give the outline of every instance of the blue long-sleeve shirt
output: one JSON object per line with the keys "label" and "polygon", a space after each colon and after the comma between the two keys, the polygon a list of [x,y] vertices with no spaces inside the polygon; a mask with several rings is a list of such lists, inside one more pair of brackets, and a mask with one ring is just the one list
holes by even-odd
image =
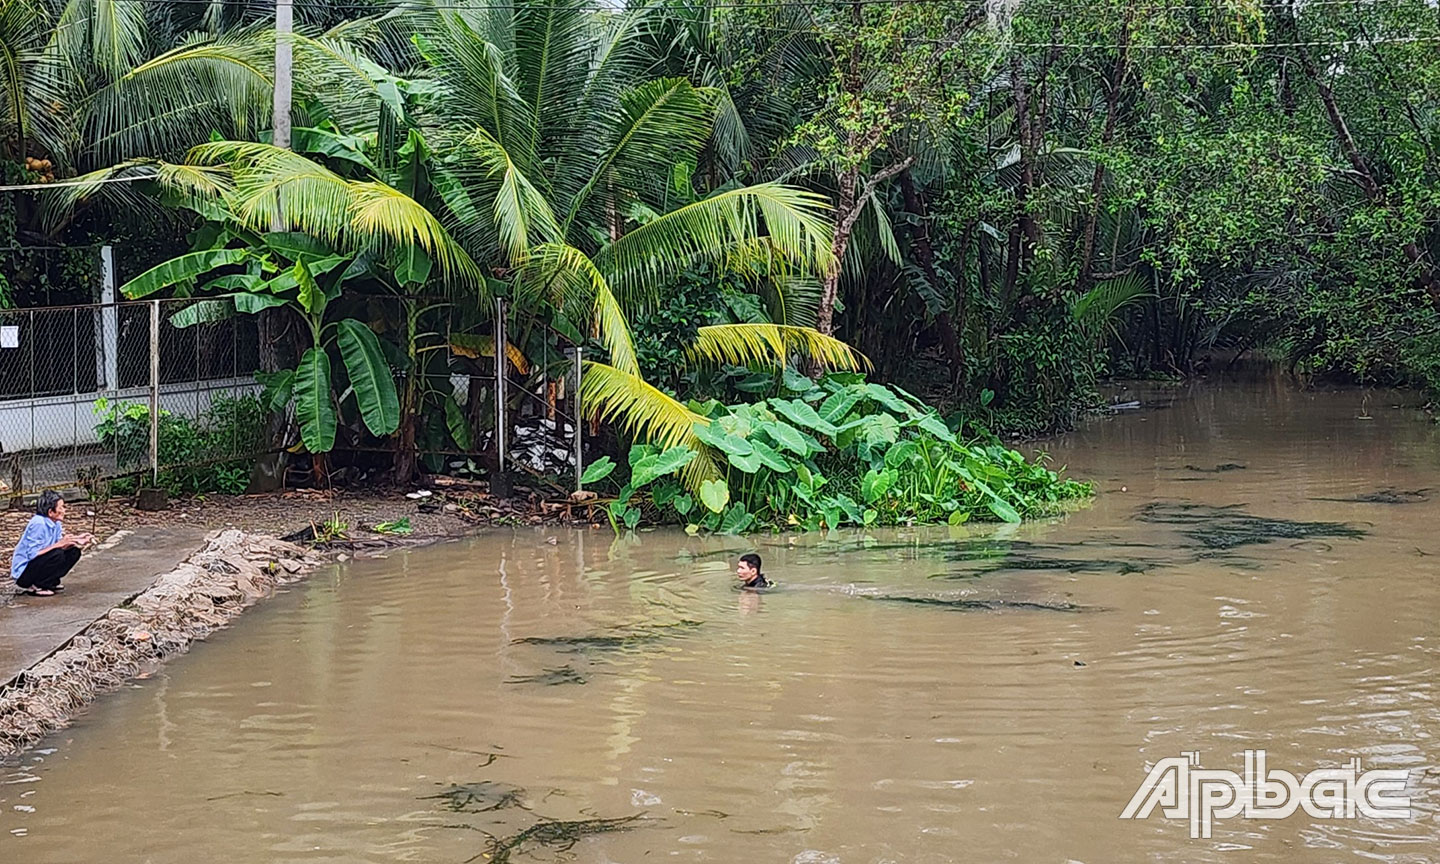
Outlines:
{"label": "blue long-sleeve shirt", "polygon": [[42,550],[59,541],[62,536],[62,523],[38,514],[31,517],[20,537],[13,554],[11,564],[11,580],[18,580],[29,562]]}

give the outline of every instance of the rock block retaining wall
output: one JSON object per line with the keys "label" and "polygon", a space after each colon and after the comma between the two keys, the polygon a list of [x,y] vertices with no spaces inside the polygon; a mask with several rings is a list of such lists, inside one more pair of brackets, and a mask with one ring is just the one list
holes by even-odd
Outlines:
{"label": "rock block retaining wall", "polygon": [[187,649],[195,640],[204,638],[280,585],[299,579],[322,561],[298,546],[263,536],[228,530],[208,536],[205,547],[169,573],[159,576],[150,588],[97,621],[44,660],[32,666],[0,690],[0,759],[17,753],[65,725],[101,692],[118,687],[148,666]]}

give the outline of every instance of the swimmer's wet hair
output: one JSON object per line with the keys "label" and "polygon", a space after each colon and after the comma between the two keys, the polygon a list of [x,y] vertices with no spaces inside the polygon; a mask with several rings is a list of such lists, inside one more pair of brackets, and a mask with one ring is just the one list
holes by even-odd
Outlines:
{"label": "swimmer's wet hair", "polygon": [[758,554],[752,553],[747,553],[740,556],[739,560],[755,569],[758,574],[762,568],[761,558]]}

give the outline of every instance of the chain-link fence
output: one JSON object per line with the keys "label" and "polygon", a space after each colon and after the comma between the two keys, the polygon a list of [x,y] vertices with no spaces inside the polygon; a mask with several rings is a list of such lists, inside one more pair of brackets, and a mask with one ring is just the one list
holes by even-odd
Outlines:
{"label": "chain-link fence", "polygon": [[[547,479],[552,486],[578,489],[583,439],[578,386],[581,354],[574,341],[539,323],[512,324],[497,339],[496,322],[512,319],[503,300],[490,305],[444,298],[370,296],[344,310],[364,321],[396,355],[392,361],[402,408],[402,423],[413,422],[414,451],[428,472],[490,478],[501,463],[507,471]],[[396,443],[368,441],[360,436],[336,448],[360,452],[395,451]],[[409,440],[403,427],[396,441]],[[497,358],[496,343],[506,346]]]}
{"label": "chain-link fence", "polygon": [[236,463],[264,450],[264,424],[255,377],[259,356],[255,320],[243,316],[205,322],[193,310],[195,301],[163,300],[0,310],[0,493],[11,495],[59,486],[91,486],[100,481],[146,472],[178,491],[201,485],[200,478],[188,482],[181,469],[209,468],[203,484],[222,488],[240,490],[248,477],[248,467]]}
{"label": "chain-link fence", "polygon": [[[91,487],[116,478],[140,477],[176,493],[245,490],[253,457],[299,444],[293,416],[279,439],[273,438],[256,371],[293,366],[310,334],[292,313],[283,327],[262,337],[260,316],[236,314],[232,299],[211,297],[0,309],[0,495],[7,497],[54,487]],[[332,350],[333,399],[340,421],[332,463],[401,464],[411,451],[428,472],[494,479],[495,469],[547,479],[557,491],[579,488],[583,440],[579,399],[580,349],[560,332],[532,321],[505,331],[509,314],[502,300],[492,305],[441,298],[349,295],[334,302],[326,319],[357,318],[378,335],[399,394],[401,429],[378,440],[359,421],[356,396],[339,352]],[[326,482],[331,478],[309,476],[300,482]]]}

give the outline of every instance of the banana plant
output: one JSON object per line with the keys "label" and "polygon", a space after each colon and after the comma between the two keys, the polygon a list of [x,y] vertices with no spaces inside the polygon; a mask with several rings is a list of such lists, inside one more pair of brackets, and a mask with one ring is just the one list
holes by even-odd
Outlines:
{"label": "banana plant", "polygon": [[[198,288],[200,292],[236,292],[222,298],[201,298],[169,317],[173,326],[184,327],[217,321],[238,314],[255,314],[274,307],[286,307],[305,323],[309,341],[295,368],[256,375],[266,387],[264,401],[271,410],[282,411],[294,402],[302,443],[310,453],[325,453],[334,448],[338,423],[336,407],[353,396],[363,425],[378,438],[394,434],[400,423],[400,405],[394,378],[378,338],[366,323],[348,316],[327,321],[327,309],[340,294],[347,275],[367,269],[352,256],[335,254],[306,237],[282,232],[263,236],[258,247],[203,249],[166,261],[123,285],[121,291],[134,300],[171,287],[179,296],[191,296],[196,280],[220,267],[244,266],[246,271],[217,276]],[[333,346],[344,365],[349,385],[337,395],[330,354]]]}

